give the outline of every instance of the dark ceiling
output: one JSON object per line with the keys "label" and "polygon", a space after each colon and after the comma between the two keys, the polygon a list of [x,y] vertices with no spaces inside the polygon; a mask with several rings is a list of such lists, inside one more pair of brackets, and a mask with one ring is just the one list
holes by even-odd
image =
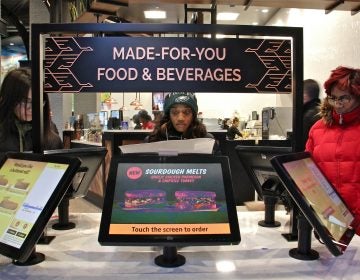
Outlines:
{"label": "dark ceiling", "polygon": [[3,28],[1,28],[1,42],[2,48],[1,52],[5,55],[10,55],[14,53],[26,53],[26,50],[24,42],[26,41],[28,46],[29,36],[29,0],[0,0],[1,4],[1,16]]}
{"label": "dark ceiling", "polygon": [[[158,0],[154,1],[136,0],[80,0],[88,4],[88,12],[81,14],[76,22],[100,22],[112,15],[125,21],[122,22],[143,22],[141,23],[154,22],[145,19],[143,15],[143,10],[157,8],[166,10],[168,16],[165,21],[155,21],[158,23],[184,23],[188,15],[184,10],[185,5],[191,9],[207,9],[215,7],[217,12],[224,11],[236,11],[240,13],[239,18],[230,24],[255,24],[264,25],[282,8],[322,9],[326,14],[336,10],[349,11],[349,16],[354,15],[360,11],[360,0],[349,0],[345,1],[337,0],[185,0]],[[28,46],[29,38],[29,0],[0,0],[1,4],[1,19],[0,23],[1,43],[2,47],[1,51],[2,55],[6,52],[22,53],[26,53],[26,48],[23,46]],[[67,5],[72,2],[56,0],[42,0],[44,6],[48,6],[52,3],[51,9],[57,5]],[[204,13],[204,23],[211,23],[209,18],[213,13]],[[268,14],[262,13],[265,6]],[[228,22],[218,22],[220,24],[228,24]],[[54,13],[49,17],[54,19]],[[50,22],[61,22],[56,20]],[[9,43],[13,43],[12,47]]]}

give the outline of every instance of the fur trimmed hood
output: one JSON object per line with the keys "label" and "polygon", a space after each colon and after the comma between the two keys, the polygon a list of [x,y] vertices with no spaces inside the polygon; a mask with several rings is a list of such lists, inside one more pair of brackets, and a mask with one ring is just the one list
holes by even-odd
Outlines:
{"label": "fur trimmed hood", "polygon": [[333,124],[333,120],[332,116],[333,106],[329,104],[329,103],[326,97],[321,103],[320,106],[320,111],[319,113],[322,119],[327,126],[331,126]]}

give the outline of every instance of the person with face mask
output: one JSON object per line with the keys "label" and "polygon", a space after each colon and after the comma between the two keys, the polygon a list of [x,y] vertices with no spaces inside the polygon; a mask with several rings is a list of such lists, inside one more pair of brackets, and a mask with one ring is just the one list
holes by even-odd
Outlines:
{"label": "person with face mask", "polygon": [[[25,67],[14,69],[7,73],[2,83],[0,93],[0,152],[5,152],[10,151],[18,152],[33,151],[32,131],[32,101],[31,78],[31,70]],[[51,119],[51,113],[48,95],[44,92],[43,104],[44,138],[44,149],[60,149],[64,147],[61,139],[58,134],[54,131]]]}
{"label": "person with face mask", "polygon": [[347,67],[340,66],[332,71],[330,76],[324,84],[325,92],[327,96],[322,103],[320,109],[320,114],[321,118],[311,127],[306,145],[306,151],[310,152],[315,161],[327,178],[334,186],[355,217],[355,221],[353,225],[358,235],[360,235],[360,69],[356,69]]}

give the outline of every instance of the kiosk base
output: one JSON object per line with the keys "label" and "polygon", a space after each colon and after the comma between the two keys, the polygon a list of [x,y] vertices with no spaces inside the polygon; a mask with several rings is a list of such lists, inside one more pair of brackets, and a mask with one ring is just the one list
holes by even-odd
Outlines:
{"label": "kiosk base", "polygon": [[57,223],[52,225],[52,228],[56,230],[67,230],[72,229],[76,227],[76,224],[71,222],[67,222],[69,223]]}
{"label": "kiosk base", "polygon": [[164,247],[163,250],[163,254],[156,257],[155,260],[155,264],[162,267],[178,267],[184,265],[186,261],[185,257],[181,255],[177,254],[177,248],[175,247]]}
{"label": "kiosk base", "polygon": [[263,227],[277,227],[281,226],[281,223],[277,221],[272,221],[274,222],[269,223],[265,220],[262,220],[258,222],[258,226],[259,225]]}
{"label": "kiosk base", "polygon": [[35,247],[32,252],[26,261],[22,262],[15,260],[12,261],[13,264],[19,266],[29,266],[37,264],[43,262],[45,259],[45,255],[41,253],[36,252]]}
{"label": "kiosk base", "polygon": [[308,250],[306,253],[302,253],[298,248],[294,248],[289,251],[289,256],[290,256],[296,259],[301,260],[315,260],[319,258],[319,253],[316,251],[312,249]]}

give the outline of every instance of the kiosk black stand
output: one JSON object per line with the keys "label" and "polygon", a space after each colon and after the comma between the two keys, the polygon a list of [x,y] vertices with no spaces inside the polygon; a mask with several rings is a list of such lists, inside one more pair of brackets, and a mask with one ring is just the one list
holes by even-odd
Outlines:
{"label": "kiosk black stand", "polygon": [[297,217],[298,225],[298,247],[290,250],[289,253],[290,256],[296,259],[303,260],[315,260],[319,258],[319,253],[311,248],[311,241],[312,227],[310,224],[301,212],[300,211]]}
{"label": "kiosk black stand", "polygon": [[[52,228],[56,230],[68,230],[76,227],[75,223],[69,221],[69,207],[70,203],[69,201],[72,197],[72,189],[65,194],[58,207],[58,222],[52,225]],[[69,190],[72,187],[70,186]]]}
{"label": "kiosk black stand", "polygon": [[154,262],[159,266],[164,267],[177,267],[181,266],[185,264],[186,260],[184,256],[177,253],[177,248],[174,246],[165,246],[163,249],[163,254],[156,257]]}
{"label": "kiosk black stand", "polygon": [[258,222],[259,225],[265,227],[278,227],[282,224],[281,223],[277,221],[275,221],[275,208],[277,203],[279,199],[279,188],[281,184],[279,180],[278,181],[275,177],[271,177],[265,181],[262,185],[262,193],[263,199],[265,206],[265,219]]}

